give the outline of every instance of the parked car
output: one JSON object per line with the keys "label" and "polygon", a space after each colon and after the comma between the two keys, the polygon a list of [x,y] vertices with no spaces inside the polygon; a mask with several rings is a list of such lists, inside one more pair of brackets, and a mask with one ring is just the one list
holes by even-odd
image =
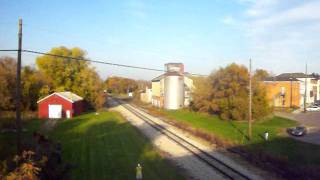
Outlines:
{"label": "parked car", "polygon": [[320,106],[320,100],[316,100],[314,103],[315,106]]}
{"label": "parked car", "polygon": [[314,105],[310,107],[307,107],[306,110],[308,111],[320,111],[320,107],[315,105]]}
{"label": "parked car", "polygon": [[302,126],[296,126],[298,127],[288,128],[287,131],[290,135],[297,136],[304,136],[307,132],[307,131],[306,127]]}

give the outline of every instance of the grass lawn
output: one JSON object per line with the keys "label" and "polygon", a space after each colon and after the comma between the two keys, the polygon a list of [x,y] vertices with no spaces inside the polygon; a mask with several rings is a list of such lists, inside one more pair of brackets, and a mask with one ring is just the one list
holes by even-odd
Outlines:
{"label": "grass lawn", "polygon": [[[224,139],[230,140],[241,146],[247,147],[250,150],[263,152],[278,157],[286,159],[293,165],[320,165],[320,146],[302,142],[293,139],[286,136],[285,131],[286,127],[292,127],[298,124],[294,121],[276,116],[272,118],[262,121],[253,123],[253,137],[252,141],[248,141],[245,137],[248,126],[247,122],[239,122],[223,121],[217,116],[211,116],[201,113],[193,112],[186,110],[169,111],[159,110],[169,119],[184,123],[191,126]],[[265,141],[262,136],[265,131],[269,131],[269,141]]]}
{"label": "grass lawn", "polygon": [[63,150],[63,161],[74,164],[75,168],[70,173],[71,179],[135,179],[135,168],[139,162],[142,166],[144,179],[184,179],[178,174],[176,169],[165,160],[159,154],[152,146],[145,137],[141,134],[118,114],[114,112],[102,112],[98,115],[91,113],[79,116],[71,120],[61,121],[50,134],[50,137],[57,141],[61,142]]}
{"label": "grass lawn", "polygon": [[[5,133],[0,133],[0,161],[5,159],[16,154],[16,134],[12,132],[7,132]],[[37,119],[32,119],[34,120],[27,120],[23,121],[23,129],[24,129],[28,130],[26,132],[22,132],[22,143],[24,144],[29,144],[32,138],[32,135],[34,131],[38,131],[40,127],[43,122]],[[10,123],[11,120],[13,124],[15,120],[16,119],[0,119],[0,124],[2,120]]]}
{"label": "grass lawn", "polygon": [[269,138],[272,139],[277,137],[281,129],[292,126],[296,125],[296,122],[291,120],[285,119],[280,117],[276,117],[260,122],[253,123],[253,138],[251,142],[248,141],[245,136],[247,135],[248,124],[247,122],[227,121],[222,120],[217,116],[212,116],[202,113],[193,112],[186,110],[178,110],[176,111],[163,111],[170,119],[174,119],[178,121],[190,124],[194,127],[202,129],[210,133],[214,133],[216,135],[226,139],[231,140],[235,142],[243,144],[260,142],[262,140],[262,136],[265,131],[269,131]]}

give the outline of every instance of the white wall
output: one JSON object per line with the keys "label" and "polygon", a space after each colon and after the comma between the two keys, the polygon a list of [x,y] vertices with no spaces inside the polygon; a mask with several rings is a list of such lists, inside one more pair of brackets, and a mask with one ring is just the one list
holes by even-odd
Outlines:
{"label": "white wall", "polygon": [[[296,78],[301,82],[300,85],[300,96],[301,94],[300,103],[302,108],[304,104],[305,85],[305,79],[307,80],[307,89],[306,100],[306,104],[310,104],[314,103],[314,97],[317,93],[317,99],[315,100],[320,100],[319,94],[320,92],[319,87],[320,83],[319,79],[316,84],[312,83],[311,84],[311,79],[313,79],[314,78]],[[310,97],[310,91],[312,91],[314,86],[317,87],[317,91],[316,94],[313,95],[313,97]]]}

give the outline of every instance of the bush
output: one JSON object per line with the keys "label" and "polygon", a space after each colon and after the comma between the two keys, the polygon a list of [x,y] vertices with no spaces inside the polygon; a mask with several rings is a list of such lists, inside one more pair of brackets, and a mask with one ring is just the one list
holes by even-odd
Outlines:
{"label": "bush", "polygon": [[12,162],[8,163],[5,161],[2,162],[0,169],[1,170],[0,175],[0,179],[9,180],[17,179],[18,180],[35,180],[39,179],[39,175],[41,171],[41,170],[45,165],[48,160],[47,156],[43,156],[40,160],[36,160],[34,151],[23,151],[21,155],[16,155],[12,160]]}
{"label": "bush", "polygon": [[15,155],[13,158],[2,161],[0,168],[0,179],[9,179],[7,180],[15,179],[22,180],[44,179],[48,180],[59,179],[63,179],[70,168],[69,165],[62,162],[61,154],[62,152],[61,146],[59,143],[55,143],[48,139],[43,135],[37,132],[33,133],[34,144],[30,144],[28,150],[23,151],[21,155]]}

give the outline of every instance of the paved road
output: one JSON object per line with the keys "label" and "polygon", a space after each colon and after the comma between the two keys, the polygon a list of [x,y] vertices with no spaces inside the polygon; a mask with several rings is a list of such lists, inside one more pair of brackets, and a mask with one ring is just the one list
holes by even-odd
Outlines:
{"label": "paved road", "polygon": [[307,127],[308,131],[307,135],[306,135],[302,137],[292,137],[294,138],[298,140],[299,140],[315,144],[319,144],[320,146],[320,112],[316,112],[298,113],[294,114],[292,113],[276,112],[275,114],[279,116],[288,118],[294,120],[298,122],[302,125]]}
{"label": "paved road", "polygon": [[[113,108],[110,109],[120,112],[132,125],[137,127],[142,133],[146,135],[157,148],[169,156],[166,156],[171,159],[173,162],[186,171],[190,179],[229,179],[226,178],[207,164],[200,160],[194,155],[189,152],[171,139],[161,133],[161,131],[155,129],[145,122],[140,118],[131,112],[126,109],[124,105],[120,105],[118,104],[110,98],[108,102],[112,104]],[[248,164],[236,162],[232,159],[226,156],[219,152],[216,148],[206,145],[205,145],[198,141],[189,134],[180,130],[173,126],[164,122],[160,119],[144,112],[139,109],[135,107],[134,108],[138,111],[154,121],[162,125],[165,129],[170,131],[179,136],[182,137],[202,150],[205,151],[219,159],[230,166],[243,173],[247,175],[252,179],[268,179],[267,173],[249,165]]]}

